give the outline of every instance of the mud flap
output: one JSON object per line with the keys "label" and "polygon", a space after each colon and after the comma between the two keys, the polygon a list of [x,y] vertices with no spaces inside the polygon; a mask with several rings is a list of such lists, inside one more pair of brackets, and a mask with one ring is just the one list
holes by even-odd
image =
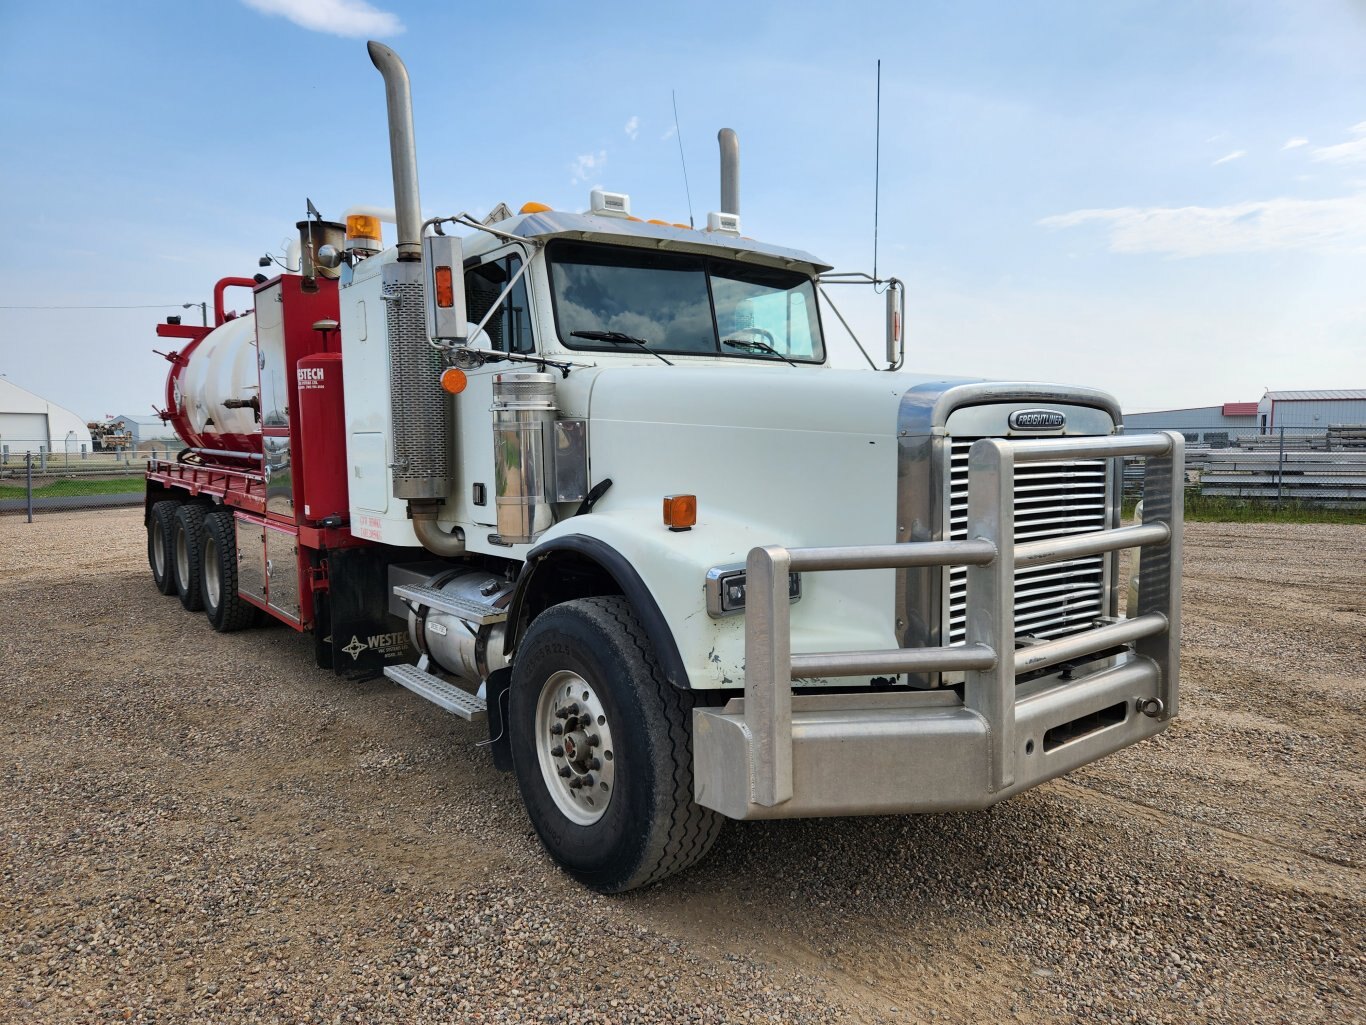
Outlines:
{"label": "mud flap", "polygon": [[332,669],[337,675],[353,679],[366,679],[380,676],[385,666],[414,660],[405,622],[390,612],[388,568],[393,561],[411,561],[412,555],[406,550],[390,553],[367,548],[343,548],[328,552],[329,588],[325,605],[327,620],[319,614],[318,666]]}

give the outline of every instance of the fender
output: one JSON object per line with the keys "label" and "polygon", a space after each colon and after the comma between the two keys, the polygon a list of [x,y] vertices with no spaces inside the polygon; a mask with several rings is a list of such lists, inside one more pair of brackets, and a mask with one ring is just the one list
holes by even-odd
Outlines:
{"label": "fender", "polygon": [[690,689],[691,684],[673,633],[657,603],[633,565],[616,549],[595,537],[578,533],[562,535],[543,542],[529,552],[518,578],[514,595],[509,607],[508,627],[505,639],[505,653],[511,657],[526,626],[524,603],[534,580],[549,557],[561,552],[583,557],[605,571],[632,605],[653,646],[662,672],[670,685],[680,689]]}

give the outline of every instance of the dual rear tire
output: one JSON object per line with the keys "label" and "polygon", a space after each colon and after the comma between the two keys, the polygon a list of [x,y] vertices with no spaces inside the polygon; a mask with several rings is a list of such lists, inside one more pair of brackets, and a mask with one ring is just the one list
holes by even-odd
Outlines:
{"label": "dual rear tire", "polygon": [[183,607],[190,611],[203,611],[216,632],[230,632],[258,623],[258,609],[238,595],[237,558],[234,518],[231,510],[200,503],[165,500],[153,504],[148,521],[148,559],[154,582],[161,594],[178,596]]}

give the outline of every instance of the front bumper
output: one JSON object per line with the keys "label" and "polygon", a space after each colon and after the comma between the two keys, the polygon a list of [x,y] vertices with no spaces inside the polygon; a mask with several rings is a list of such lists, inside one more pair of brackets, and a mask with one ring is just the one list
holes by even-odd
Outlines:
{"label": "front bumper", "polygon": [[[745,696],[720,709],[699,708],[694,711],[694,800],[732,818],[745,819],[962,810],[989,805],[1163,730],[1178,708],[1183,451],[1180,434],[1021,441],[982,438],[971,449],[967,539],[842,548],[755,548],[747,560]],[[965,645],[796,655],[790,649],[789,578],[792,572],[967,565],[967,637]],[[1114,459],[1145,456],[1145,520],[1141,524],[1016,544],[1013,517],[1014,465],[1069,457]],[[1097,621],[1089,630],[1046,641],[1015,636],[1014,579],[1017,568],[1054,564],[1081,556],[1145,546],[1143,579],[1129,619]],[[793,694],[792,680],[941,671],[964,670],[963,691]]]}
{"label": "front bumper", "polygon": [[1061,680],[1055,675],[1020,685],[1015,706],[1015,744],[1004,756],[1012,761],[1013,783],[994,791],[990,785],[988,720],[965,706],[953,691],[920,691],[877,694],[794,695],[792,717],[792,799],[770,807],[755,802],[749,765],[750,737],[745,724],[743,699],[735,699],[723,709],[697,709],[693,712],[696,802],[735,819],[756,819],[958,811],[982,808],[1165,730],[1169,720],[1140,711],[1159,696],[1160,672],[1151,660],[1131,655],[1122,663],[1073,680]]}

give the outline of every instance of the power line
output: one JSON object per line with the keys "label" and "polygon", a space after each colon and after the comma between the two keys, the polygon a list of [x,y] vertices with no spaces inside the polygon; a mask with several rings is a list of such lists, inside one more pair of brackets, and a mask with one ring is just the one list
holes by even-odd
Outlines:
{"label": "power line", "polygon": [[[144,309],[183,308],[187,304],[179,303],[167,303],[165,304],[126,305],[0,305],[0,309],[9,310],[92,310],[115,309]],[[189,305],[196,306],[201,304],[195,303]]]}

